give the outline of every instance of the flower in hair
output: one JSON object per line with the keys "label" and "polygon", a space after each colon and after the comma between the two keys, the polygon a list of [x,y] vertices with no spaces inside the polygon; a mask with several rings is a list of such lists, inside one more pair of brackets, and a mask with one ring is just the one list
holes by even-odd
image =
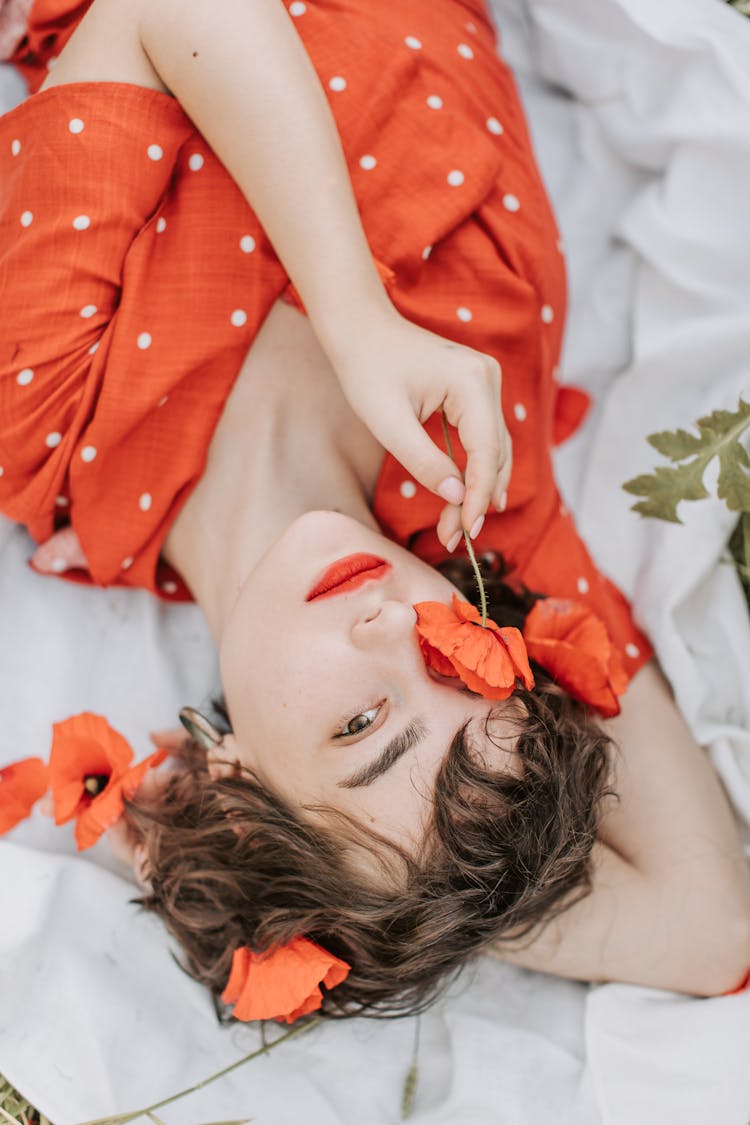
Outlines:
{"label": "flower in hair", "polygon": [[320,984],[330,990],[345,980],[350,971],[350,966],[315,943],[303,937],[298,937],[270,953],[256,954],[245,945],[234,951],[229,981],[222,995],[223,1000],[234,1005],[234,1017],[243,1021],[274,1019],[292,1023],[298,1018],[320,1008],[323,997]]}
{"label": "flower in hair", "polygon": [[83,850],[95,844],[104,833],[115,825],[124,812],[124,800],[134,796],[149,769],[158,766],[167,756],[167,751],[160,749],[132,767],[133,751],[126,739],[111,727],[103,717],[87,712],[53,725],[53,740],[49,766],[56,824],[61,825],[75,818],[75,836],[78,849]]}
{"label": "flower in hair", "polygon": [[49,784],[48,767],[40,758],[32,757],[10,764],[0,770],[0,833],[5,833],[29,816],[34,805],[46,792]]}
{"label": "flower in hair", "polygon": [[459,678],[471,690],[489,699],[504,700],[512,694],[519,679],[527,691],[534,687],[534,682],[523,638],[518,628],[502,627],[488,619],[483,626],[479,610],[454,594],[452,606],[436,602],[421,602],[414,606],[417,613],[416,629],[426,665],[440,674]]}
{"label": "flower in hair", "polygon": [[612,717],[620,712],[618,697],[626,690],[628,679],[620,654],[611,641],[604,622],[583,605],[567,599],[545,598],[536,602],[526,620],[523,632],[529,656],[547,670],[554,680],[572,696],[596,709],[605,717]]}

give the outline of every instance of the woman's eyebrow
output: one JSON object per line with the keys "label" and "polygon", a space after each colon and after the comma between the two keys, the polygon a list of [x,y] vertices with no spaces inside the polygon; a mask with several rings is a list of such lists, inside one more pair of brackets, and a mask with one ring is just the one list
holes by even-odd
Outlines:
{"label": "woman's eyebrow", "polygon": [[374,760],[357,771],[348,778],[337,783],[339,787],[351,789],[368,785],[391,768],[401,757],[413,747],[422,742],[428,733],[427,728],[421,718],[416,718],[401,732],[388,742],[381,754]]}

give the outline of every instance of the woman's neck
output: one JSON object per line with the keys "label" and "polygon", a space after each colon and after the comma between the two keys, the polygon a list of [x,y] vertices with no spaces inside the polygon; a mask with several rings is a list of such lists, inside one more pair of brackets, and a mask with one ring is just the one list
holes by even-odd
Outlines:
{"label": "woman's neck", "polygon": [[277,302],[252,345],[212,439],[205,471],[170,530],[162,553],[182,575],[205,614],[217,646],[242,584],[263,554],[296,517],[315,509],[338,510],[375,528],[369,506],[382,459],[382,449],[348,407],[336,379],[304,316]]}

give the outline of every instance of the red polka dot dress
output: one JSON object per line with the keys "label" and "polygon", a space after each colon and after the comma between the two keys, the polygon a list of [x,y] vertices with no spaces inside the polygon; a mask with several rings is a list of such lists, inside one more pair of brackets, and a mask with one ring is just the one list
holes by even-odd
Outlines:
{"label": "red polka dot dress", "polygon": [[[132,84],[95,82],[56,86],[34,95],[0,120],[0,511],[25,525],[39,542],[70,522],[81,540],[91,571],[72,575],[79,580],[146,587],[175,601],[190,594],[158,556],[168,530],[203,469],[211,436],[246,353],[275,299],[295,295],[251,207],[173,98]],[[500,550],[519,578],[534,590],[582,599],[604,618],[632,673],[651,652],[620,593],[597,571],[558,497],[549,450],[580,418],[580,399],[554,381],[565,315],[565,274],[556,225],[537,169],[513,76],[497,55],[496,35],[482,0],[288,0],[287,9],[320,77],[338,126],[366,233],[391,299],[406,318],[498,358],[503,370],[503,408],[514,443],[514,469],[506,512],[488,515],[477,548]],[[445,557],[434,530],[441,505],[387,455],[377,484],[374,511],[386,533],[432,563]],[[64,0],[37,0],[27,34],[13,56],[35,88],[48,57],[57,55],[88,5]],[[426,428],[442,443],[441,423],[434,417]]]}

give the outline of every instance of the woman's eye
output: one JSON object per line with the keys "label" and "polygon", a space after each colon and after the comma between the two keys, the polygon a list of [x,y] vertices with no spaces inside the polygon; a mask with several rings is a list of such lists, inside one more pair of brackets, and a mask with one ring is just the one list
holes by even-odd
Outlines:
{"label": "woman's eye", "polygon": [[337,737],[347,737],[359,734],[371,726],[375,721],[381,709],[382,703],[375,707],[356,715],[346,723],[342,730],[338,732]]}

